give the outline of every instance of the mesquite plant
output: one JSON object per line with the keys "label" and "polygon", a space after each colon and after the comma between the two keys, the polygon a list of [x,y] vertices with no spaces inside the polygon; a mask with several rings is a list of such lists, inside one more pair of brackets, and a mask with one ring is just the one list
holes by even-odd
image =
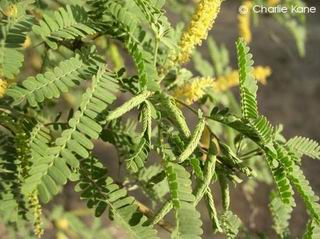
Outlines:
{"label": "mesquite plant", "polygon": [[[223,233],[229,238],[236,238],[238,233],[250,233],[231,210],[230,186],[243,187],[252,198],[257,191],[256,181],[268,181],[274,184],[270,207],[276,233],[283,239],[289,235],[288,225],[295,202],[295,193],[302,198],[310,219],[305,233],[305,238],[315,238],[319,230],[320,212],[318,199],[301,170],[301,159],[303,155],[320,160],[320,147],[318,143],[305,137],[284,138],[281,126],[273,126],[266,117],[259,113],[257,99],[258,82],[264,84],[272,69],[265,66],[253,66],[253,58],[247,45],[248,37],[244,34],[236,43],[238,70],[230,68],[228,50],[207,35],[219,14],[222,0],[198,0],[190,20],[184,25],[172,26],[163,9],[165,1],[159,0],[18,1],[3,0],[1,4],[0,101],[0,220],[15,233],[13,238],[26,238],[31,230],[36,237],[41,237],[48,222],[53,221],[55,229],[66,235],[80,225],[75,216],[59,207],[50,216],[50,209],[43,206],[60,193],[68,181],[97,218],[107,212],[111,220],[124,230],[125,238],[150,239],[159,237],[157,230],[166,230],[174,238],[202,238],[202,222],[197,206],[201,201],[205,202],[208,216],[212,223],[212,234]],[[106,143],[112,144],[119,154],[113,163],[124,173],[111,177],[108,171],[110,161],[104,162],[95,151],[95,147],[104,147]],[[108,232],[103,232],[103,225],[80,231],[78,238],[109,238]],[[204,59],[195,48],[206,40],[210,55],[210,61]],[[240,107],[228,88],[238,85],[240,92]],[[221,194],[213,193],[212,184],[220,184]],[[179,1],[169,1],[167,8],[179,6]],[[192,61],[195,71],[191,72],[184,65]],[[221,195],[222,206],[216,207],[217,195]],[[149,202],[146,206],[139,201]],[[55,220],[62,216],[67,219]]]}

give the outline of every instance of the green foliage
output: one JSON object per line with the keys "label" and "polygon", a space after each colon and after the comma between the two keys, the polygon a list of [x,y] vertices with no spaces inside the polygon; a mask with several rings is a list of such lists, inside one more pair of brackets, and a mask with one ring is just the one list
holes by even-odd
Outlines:
{"label": "green foliage", "polygon": [[303,238],[305,239],[309,239],[318,238],[320,235],[320,229],[318,224],[311,220],[307,225],[307,229],[305,233]]}
{"label": "green foliage", "polygon": [[222,227],[228,239],[231,239],[236,238],[237,235],[239,231],[239,227],[241,226],[241,222],[239,218],[234,214],[230,211],[226,211],[221,215]]}
{"label": "green foliage", "polygon": [[112,218],[126,229],[128,234],[134,238],[141,239],[146,238],[158,238],[156,235],[156,231],[149,226],[145,226],[146,217],[142,215],[138,210],[138,206],[133,197],[128,196],[126,190],[115,184],[111,178],[107,176],[106,169],[94,158],[84,161],[80,169],[81,174],[80,181],[77,186],[77,191],[81,191],[81,198],[87,201],[88,208],[95,208],[95,216],[100,216],[108,207]]}
{"label": "green foliage", "polygon": [[290,139],[286,144],[289,148],[291,150],[298,154],[299,157],[306,155],[309,157],[316,159],[320,159],[320,145],[316,142],[313,140],[303,137],[296,137]]}
{"label": "green foliage", "polygon": [[[250,182],[263,181],[272,177],[277,190],[272,196],[270,207],[274,221],[274,228],[281,237],[289,235],[288,226],[292,211],[295,206],[294,191],[302,197],[311,221],[307,227],[306,238],[316,237],[320,221],[320,215],[318,199],[301,170],[301,159],[303,155],[319,159],[320,151],[318,142],[302,137],[295,137],[287,141],[281,134],[279,127],[274,127],[267,118],[259,113],[257,105],[257,83],[253,76],[253,58],[246,43],[240,39],[236,44],[238,58],[241,111],[231,92],[218,93],[209,88],[197,105],[189,105],[172,95],[173,90],[195,77],[191,71],[177,65],[162,71],[166,61],[176,51],[182,28],[180,23],[174,30],[165,14],[165,1],[151,0],[120,0],[76,1],[69,5],[64,1],[27,1],[1,1],[0,64],[0,96],[6,92],[0,103],[0,220],[12,233],[12,238],[41,236],[44,230],[53,230],[47,226],[52,224],[58,236],[86,238],[109,237],[107,230],[103,230],[101,215],[108,210],[110,219],[125,230],[125,238],[158,238],[158,225],[170,233],[172,238],[201,238],[203,233],[201,215],[196,206],[205,201],[213,233],[223,233],[229,238],[236,238],[241,229],[246,230],[237,215],[230,211],[233,203],[232,188],[250,177]],[[94,209],[99,223],[88,227],[74,212],[44,205],[61,192],[70,181],[75,181],[75,189],[86,202],[88,209]],[[193,56],[195,68],[203,77],[219,77],[230,71],[228,50],[209,37],[208,45],[211,62],[206,60],[197,51]],[[222,208],[216,205],[217,195],[212,185],[220,183]],[[113,157],[101,150],[108,149],[111,144],[119,157]],[[174,226],[167,222],[166,215],[174,219]],[[30,48],[25,43],[29,37],[32,43]],[[180,6],[178,2],[172,0],[167,3]],[[116,54],[109,53],[116,50]]]}
{"label": "green foliage", "polygon": [[86,37],[88,35],[94,34],[97,31],[90,25],[93,25],[92,21],[88,18],[87,13],[82,7],[78,6],[74,6],[66,5],[66,8],[60,8],[52,14],[52,16],[45,14],[43,16],[43,20],[39,20],[39,25],[33,25],[32,29],[34,33],[39,35],[52,49],[57,49],[58,45],[55,41],[60,41],[69,40]]}
{"label": "green foliage", "polygon": [[309,184],[308,180],[307,180],[303,174],[302,170],[296,165],[294,165],[290,174],[289,177],[292,183],[293,184],[303,200],[304,200],[305,205],[311,217],[319,224],[320,220],[320,209],[319,198],[314,192]]}
{"label": "green foliage", "polygon": [[33,190],[38,189],[41,200],[47,203],[52,196],[58,193],[59,186],[65,184],[70,175],[70,171],[67,165],[74,167],[78,167],[79,163],[76,157],[89,157],[89,151],[93,149],[92,139],[97,139],[102,129],[99,123],[95,121],[105,108],[109,104],[113,102],[115,98],[113,94],[117,91],[117,84],[111,76],[105,72],[105,68],[102,66],[92,80],[92,85],[83,96],[79,108],[74,114],[68,123],[69,128],[62,131],[61,136],[55,140],[54,146],[47,150],[47,154],[33,164],[29,172],[30,176],[26,180],[23,190],[25,194],[30,194]]}
{"label": "green foliage", "polygon": [[52,70],[50,70],[43,74],[39,74],[35,77],[30,77],[23,81],[22,86],[19,85],[9,89],[8,94],[9,95],[14,98],[16,104],[18,104],[26,100],[27,100],[30,105],[35,107],[46,99],[60,98],[61,94],[68,92],[71,87],[74,87],[82,81],[82,79],[86,79],[88,76],[93,75],[96,70],[88,65],[88,59],[84,59],[77,53],[73,58],[63,61],[56,67]]}
{"label": "green foliage", "polygon": [[289,220],[291,216],[291,214],[292,208],[286,204],[285,205],[275,191],[271,195],[270,199],[271,199],[269,206],[273,219],[273,227],[277,234],[282,238],[286,238],[288,235],[289,229],[288,231],[289,224]]}
{"label": "green foliage", "polygon": [[23,63],[24,57],[22,53],[21,54],[21,49],[26,37],[26,35],[30,30],[32,25],[33,19],[32,17],[23,15],[19,18],[14,20],[8,19],[1,21],[0,42],[0,67],[1,75],[9,79],[13,79],[18,73]]}
{"label": "green foliage", "polygon": [[199,123],[197,124],[193,133],[190,137],[190,140],[186,146],[186,148],[180,155],[177,160],[180,163],[186,160],[192,153],[196,148],[199,142],[205,126],[205,122],[203,118],[200,117]]}
{"label": "green foliage", "polygon": [[244,40],[241,39],[236,42],[237,50],[238,61],[239,75],[240,88],[241,100],[241,106],[242,114],[243,118],[247,119],[251,118],[255,119],[258,115],[258,112],[256,98],[256,94],[258,87],[256,82],[253,78],[252,69],[253,62],[251,53],[249,53],[249,49],[245,44]]}
{"label": "green foliage", "polygon": [[195,200],[195,198],[192,193],[190,176],[188,172],[181,165],[171,162],[166,162],[165,170],[167,175],[173,206],[175,210],[175,216],[177,224],[174,233],[174,238],[199,238],[202,233],[200,216],[199,212],[196,211],[195,206],[192,205]]}

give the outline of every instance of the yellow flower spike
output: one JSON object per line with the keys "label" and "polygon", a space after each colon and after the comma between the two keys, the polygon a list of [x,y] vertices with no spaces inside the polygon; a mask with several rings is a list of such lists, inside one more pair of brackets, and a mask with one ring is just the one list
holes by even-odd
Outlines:
{"label": "yellow flower spike", "polygon": [[270,67],[256,66],[253,70],[253,74],[256,80],[262,84],[266,85],[265,84],[267,83],[267,79],[272,73],[272,71]]}
{"label": "yellow flower spike", "polygon": [[14,4],[10,4],[6,6],[3,11],[4,15],[8,17],[16,17],[18,13],[18,10],[16,5]]}
{"label": "yellow flower spike", "polygon": [[[197,77],[179,87],[172,91],[172,95],[177,98],[183,101],[185,104],[190,105],[200,99],[207,93],[204,91],[210,88],[217,92],[223,92],[235,86],[239,85],[239,72],[236,70],[232,70],[229,74],[219,77],[215,80],[209,77]],[[267,84],[267,78],[272,74],[271,68],[267,66],[257,66],[253,68],[253,75],[256,80],[262,84]]]}
{"label": "yellow flower spike", "polygon": [[252,39],[252,35],[250,27],[251,23],[251,14],[252,2],[250,1],[245,1],[242,5],[243,8],[247,10],[243,12],[238,15],[238,24],[239,32],[240,36],[244,39],[246,43],[250,43]]}
{"label": "yellow flower spike", "polygon": [[[224,76],[219,77],[213,84],[213,88],[217,91],[222,92],[230,88],[238,85],[239,83],[239,74],[237,70],[233,70],[228,74]],[[262,84],[266,84],[267,83],[267,79],[271,74],[272,72],[270,67],[266,66],[255,66],[253,70],[253,75],[256,80]]]}
{"label": "yellow flower spike", "polygon": [[34,234],[35,234],[37,238],[41,238],[44,232],[44,230],[42,226],[42,221],[41,217],[42,213],[42,208],[41,206],[36,192],[35,192],[31,194],[29,199],[30,205],[32,209],[33,218],[33,226]]}
{"label": "yellow flower spike", "polygon": [[216,81],[213,84],[214,91],[215,90],[221,92],[222,92],[230,88],[239,84],[239,74],[237,70],[233,70],[228,74],[227,75],[218,77]]}
{"label": "yellow flower spike", "polygon": [[188,82],[183,85],[179,87],[177,87],[177,89],[173,91],[172,95],[179,99],[183,101],[188,105],[190,105],[195,102],[201,98],[205,95],[205,89],[206,89],[213,86],[214,81],[212,78],[208,77],[204,77],[200,78],[195,78],[190,82]]}
{"label": "yellow flower spike", "polygon": [[22,46],[25,50],[27,48],[30,47],[31,43],[31,38],[27,35],[25,40]]}
{"label": "yellow flower spike", "polygon": [[2,98],[5,94],[8,87],[8,85],[7,81],[0,79],[0,98]]}
{"label": "yellow flower spike", "polygon": [[191,54],[196,45],[201,45],[202,41],[207,38],[208,31],[212,28],[214,22],[220,10],[220,5],[221,7],[222,0],[200,0],[197,6],[197,8],[187,29],[183,33],[179,45],[179,52],[177,56],[174,60],[175,63],[182,64],[188,62]]}

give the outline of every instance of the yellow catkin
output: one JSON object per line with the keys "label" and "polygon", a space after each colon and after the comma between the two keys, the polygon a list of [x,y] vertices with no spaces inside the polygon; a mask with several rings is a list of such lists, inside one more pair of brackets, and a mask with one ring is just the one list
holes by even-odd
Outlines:
{"label": "yellow catkin", "polygon": [[261,83],[265,85],[267,83],[267,79],[272,73],[272,71],[270,67],[266,66],[265,67],[263,66],[255,66],[253,70],[253,74],[256,80]]}
{"label": "yellow catkin", "polygon": [[[172,91],[172,95],[178,99],[182,100],[185,104],[190,105],[200,99],[206,94],[206,90],[210,89],[210,88],[217,92],[222,92],[227,90],[239,84],[239,73],[237,70],[233,70],[228,74],[224,76],[219,77],[215,80],[209,77],[199,77],[195,78]],[[270,67],[266,66],[257,66],[253,68],[253,75],[256,80],[262,84],[266,84],[268,78],[272,72]]]}
{"label": "yellow catkin", "polygon": [[8,85],[7,81],[0,79],[0,98],[1,98],[5,95]]}
{"label": "yellow catkin", "polygon": [[29,201],[30,199],[30,206],[32,207],[33,221],[33,226],[34,234],[35,234],[37,238],[41,238],[44,232],[42,225],[42,221],[41,217],[42,213],[42,208],[39,201],[38,197],[36,193],[32,193],[30,196]]}
{"label": "yellow catkin", "polygon": [[221,7],[222,0],[200,0],[198,4],[195,12],[189,25],[186,30],[182,34],[182,36],[179,45],[179,52],[175,59],[174,58],[175,63],[182,64],[188,62],[191,54],[196,45],[201,45],[202,41],[207,38],[208,31],[212,28],[214,22],[220,10],[220,5]]}
{"label": "yellow catkin", "polygon": [[252,39],[252,35],[250,27],[251,25],[251,14],[252,2],[250,1],[245,1],[242,5],[246,10],[247,8],[247,12],[240,13],[238,16],[238,24],[239,32],[240,36],[244,39],[246,43],[250,43]]}
{"label": "yellow catkin", "polygon": [[[214,91],[215,90],[221,92],[226,90],[239,84],[239,74],[237,70],[233,70],[228,74],[224,76],[218,77],[218,78],[213,84]],[[255,79],[259,82],[266,85],[267,79],[271,74],[272,72],[270,67],[266,66],[257,66],[253,68],[253,75]]]}
{"label": "yellow catkin", "polygon": [[8,17],[16,17],[18,13],[18,10],[16,5],[14,4],[10,4],[6,6],[3,11],[4,15]]}
{"label": "yellow catkin", "polygon": [[186,83],[180,87],[177,87],[177,89],[173,91],[172,95],[181,100],[187,104],[190,105],[194,102],[195,102],[201,98],[205,95],[205,89],[211,87],[214,82],[215,81],[211,78],[207,77],[204,77],[200,78],[195,78],[190,82]]}

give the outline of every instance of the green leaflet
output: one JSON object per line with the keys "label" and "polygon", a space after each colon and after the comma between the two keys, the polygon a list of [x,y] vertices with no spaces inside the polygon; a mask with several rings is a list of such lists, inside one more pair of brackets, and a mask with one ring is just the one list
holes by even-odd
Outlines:
{"label": "green leaflet", "polygon": [[251,118],[255,119],[258,115],[258,110],[256,98],[257,89],[258,89],[257,83],[253,76],[252,72],[253,68],[252,67],[253,63],[252,56],[249,52],[249,48],[246,44],[243,39],[239,39],[236,43],[237,53],[238,58],[239,78],[240,85],[241,105],[242,114],[243,118],[247,119]]}
{"label": "green leaflet", "polygon": [[249,121],[252,126],[255,130],[259,136],[263,144],[268,144],[273,140],[274,134],[274,130],[272,126],[266,117],[260,115],[255,119],[250,119]]}
{"label": "green leaflet", "polygon": [[319,198],[314,192],[309,184],[308,180],[305,177],[301,169],[296,165],[294,165],[291,171],[288,176],[290,180],[300,195],[304,202],[307,209],[307,210],[312,218],[319,224],[320,224],[320,209]]}
{"label": "green leaflet", "polygon": [[[203,179],[199,184],[199,185],[195,190],[195,194],[196,196],[194,204],[197,205],[204,195],[210,192],[210,187],[215,170],[217,157],[216,155],[215,148],[214,144],[211,142],[210,144],[208,157],[205,164],[204,174]],[[211,199],[209,195],[208,198],[211,202]]]}
{"label": "green leaflet", "polygon": [[135,146],[133,155],[126,159],[126,162],[128,169],[134,173],[137,173],[139,170],[140,169],[144,167],[145,162],[147,159],[149,151],[149,143],[145,138],[141,138],[141,139],[138,145]]}
{"label": "green leaflet", "polygon": [[152,30],[154,33],[156,40],[157,42],[157,40],[161,42],[165,45],[170,48],[174,48],[174,41],[170,38],[170,34],[173,32],[173,28],[171,27],[170,23],[167,18],[164,14],[165,13],[153,5],[151,1],[145,0],[133,0],[135,3],[139,8],[145,17]]}
{"label": "green leaflet", "polygon": [[320,159],[320,145],[315,141],[314,140],[303,137],[295,136],[297,137],[292,138],[287,141],[286,146],[290,148],[293,152],[295,152],[301,157],[302,155],[306,155],[314,159]]}
{"label": "green leaflet", "polygon": [[55,145],[48,150],[48,154],[44,156],[33,166],[29,172],[30,176],[26,179],[26,183],[23,188],[23,193],[28,194],[38,188],[40,199],[45,202],[48,202],[52,196],[58,192],[59,186],[65,184],[70,175],[70,170],[67,165],[74,167],[78,167],[79,163],[76,156],[85,158],[89,157],[89,151],[93,149],[93,143],[90,141],[98,138],[102,128],[95,120],[106,108],[110,104],[115,100],[114,94],[119,87],[111,74],[105,71],[105,67],[101,67],[96,76],[93,77],[91,86],[82,97],[82,100],[78,109],[68,123],[69,127],[63,131],[60,137],[55,140]]}
{"label": "green leaflet", "polygon": [[293,196],[294,194],[290,181],[288,178],[288,171],[292,167],[292,163],[290,157],[282,147],[278,145],[277,148],[277,159],[278,163],[275,162],[271,157],[267,155],[267,161],[271,170],[275,183],[277,187],[280,198],[284,204],[286,204],[290,207],[294,207],[295,205],[295,201]]}
{"label": "green leaflet", "polygon": [[19,215],[25,216],[25,201],[21,198],[20,191],[18,190],[21,186],[20,181],[17,174],[15,173],[18,169],[21,162],[16,159],[16,154],[15,143],[12,137],[9,137],[4,134],[1,134],[0,145],[0,165],[1,169],[0,176],[1,181],[0,184],[0,212],[3,220],[13,222],[17,220],[22,216]]}
{"label": "green leaflet", "polygon": [[26,35],[30,30],[33,22],[33,18],[29,16],[24,15],[13,21],[8,20],[5,25],[1,25],[0,32],[0,77],[4,77],[10,79],[14,79],[18,73],[23,64],[24,56],[21,52],[22,45],[25,41]]}
{"label": "green leaflet", "polygon": [[208,188],[205,194],[205,198],[207,207],[209,212],[209,216],[212,223],[212,227],[215,233],[216,232],[223,232],[222,228],[221,227],[217,211],[215,205],[212,193],[210,188]]}
{"label": "green leaflet", "polygon": [[208,48],[210,55],[211,60],[214,68],[215,75],[217,76],[221,76],[227,73],[229,69],[229,54],[227,49],[224,44],[219,47],[215,40],[210,36],[209,36],[207,40]]}
{"label": "green leaflet", "polygon": [[92,24],[89,19],[86,12],[82,7],[75,5],[66,5],[66,8],[60,8],[54,12],[53,16],[45,14],[43,16],[43,20],[40,20],[39,25],[33,25],[33,32],[41,36],[44,41],[53,49],[57,49],[58,45],[57,45],[56,41],[68,40],[75,39],[79,37],[84,37],[88,35],[94,34],[96,32],[92,26]]}
{"label": "green leaflet", "polygon": [[51,140],[50,130],[41,123],[37,123],[33,128],[30,137],[29,141],[29,145],[31,150],[31,157],[30,161],[34,162],[35,163],[43,157],[48,153],[49,146],[48,146]]}
{"label": "green leaflet", "polygon": [[149,167],[145,167],[140,170],[137,176],[137,177],[140,182],[139,184],[148,197],[150,197],[154,199],[154,204],[157,204],[158,201],[163,202],[167,193],[169,192],[168,184],[163,170],[161,166],[162,165],[152,165]]}
{"label": "green leaflet", "polygon": [[[108,14],[112,16],[113,20],[112,22],[106,22],[102,23],[103,29],[107,29],[106,33],[118,39],[123,42],[129,53],[132,57],[136,66],[138,72],[139,78],[140,88],[143,89],[147,88],[151,89],[160,88],[155,84],[155,80],[157,77],[157,72],[151,60],[152,56],[148,51],[144,50],[139,34],[142,29],[136,26],[139,25],[135,17],[131,13],[129,9],[127,9],[119,3],[110,1],[106,4],[106,8],[104,10]],[[103,26],[105,23],[108,27]]]}
{"label": "green leaflet", "polygon": [[27,100],[30,105],[34,107],[40,103],[47,99],[59,98],[62,94],[68,92],[70,88],[74,87],[78,84],[83,80],[91,76],[96,73],[97,67],[91,67],[92,62],[90,54],[88,57],[83,57],[79,54],[77,54],[71,58],[61,62],[58,66],[53,69],[48,71],[43,74],[39,74],[34,77],[29,77],[19,85],[14,86],[8,90],[7,94],[13,98],[15,102],[15,104],[19,104],[26,100]]}
{"label": "green leaflet", "polygon": [[[194,203],[195,197],[192,193],[190,175],[181,165],[171,162],[166,161],[165,169],[169,186],[171,197],[172,202],[175,209],[175,215],[177,227],[173,233],[172,238],[201,238],[202,231],[201,227],[202,223],[200,219],[200,214],[196,211]],[[184,223],[187,221],[189,223]]]}
{"label": "green leaflet", "polygon": [[143,168],[144,168],[145,162],[147,160],[150,149],[151,141],[152,122],[151,109],[151,104],[150,102],[146,100],[143,106],[141,114],[141,118],[143,130],[141,137],[140,135],[139,143],[135,146],[133,150],[133,154],[127,159],[126,160],[127,167],[134,173],[136,173]]}
{"label": "green leaflet", "polygon": [[305,233],[303,237],[303,239],[312,239],[319,238],[320,236],[320,229],[319,225],[313,220],[310,220],[308,224],[307,223],[307,228]]}
{"label": "green leaflet", "polygon": [[115,110],[109,113],[107,117],[106,116],[106,121],[111,121],[120,117],[134,108],[138,106],[142,103],[148,98],[153,95],[153,92],[147,91],[145,91],[140,94],[136,96],[135,96],[128,101],[123,104],[123,105],[119,107]]}
{"label": "green leaflet", "polygon": [[[216,150],[212,143],[209,148],[210,156],[205,165],[203,180],[201,180],[195,190],[195,196],[192,204],[195,208],[202,198],[208,191],[210,188],[210,186],[215,169],[216,159]],[[151,222],[153,225],[157,223],[172,209],[174,202],[179,203],[178,192],[172,191],[172,197],[174,197],[174,201],[173,200],[166,202],[162,208],[160,209]],[[172,190],[175,190],[177,185],[174,179],[177,179],[177,174],[175,172],[173,167],[169,168],[166,168],[167,178],[168,176],[169,187],[170,189],[170,178],[172,185]],[[178,189],[183,192],[183,190],[188,191],[188,194],[182,193],[182,195],[189,195],[189,191],[188,185],[182,185],[182,189]],[[189,173],[185,171],[181,177],[185,177],[189,175]],[[177,165],[176,168],[184,168],[178,164],[173,163],[173,165]],[[167,154],[165,157],[168,157],[168,151]],[[193,195],[190,196],[193,198]]]}
{"label": "green leaflet", "polygon": [[223,209],[226,211],[228,211],[230,206],[230,189],[228,181],[226,177],[223,172],[218,172],[220,173],[217,173],[221,190],[221,195],[222,199]]}
{"label": "green leaflet", "polygon": [[242,223],[238,216],[237,216],[230,211],[225,211],[221,216],[221,225],[223,230],[227,237],[227,239],[232,239],[236,238],[239,231],[239,229]]}
{"label": "green leaflet", "polygon": [[139,139],[139,133],[137,133],[137,123],[133,121],[129,120],[128,120],[124,123],[119,120],[115,120],[117,121],[112,121],[107,124],[108,127],[103,130],[101,134],[101,139],[106,142],[113,144],[116,148],[118,152],[119,156],[119,160],[124,161],[129,158],[130,158],[132,152],[132,148],[134,148],[137,144],[137,140],[135,139]]}
{"label": "green leaflet", "polygon": [[83,160],[80,165],[81,176],[79,182],[76,187],[76,191],[81,192],[81,198],[87,201],[87,206],[90,208],[94,208],[96,216],[101,216],[104,211],[109,208],[116,223],[120,224],[125,228],[127,233],[133,238],[140,239],[154,239],[158,238],[154,229],[150,226],[145,226],[146,218],[138,211],[138,207],[133,197],[127,195],[127,191],[123,188],[121,188],[116,184],[113,181],[107,174],[107,170],[102,165],[99,161],[92,157],[91,158]]}
{"label": "green leaflet", "polygon": [[28,211],[27,203],[27,199],[21,192],[21,188],[23,187],[25,178],[27,175],[30,164],[30,159],[31,151],[29,145],[29,135],[25,123],[28,123],[23,119],[15,118],[13,115],[0,111],[0,125],[10,131],[13,135],[9,136],[1,131],[0,134],[1,138],[0,143],[0,197],[0,211],[3,215],[3,219],[10,222],[14,222],[27,217],[26,216]]}
{"label": "green leaflet", "polygon": [[174,101],[173,98],[167,95],[163,94],[158,94],[153,97],[152,102],[156,109],[162,113],[162,117],[170,119],[174,124],[181,132],[185,138],[189,138],[191,134],[185,118],[182,112],[177,106]]}
{"label": "green leaflet", "polygon": [[289,225],[289,221],[291,217],[292,208],[288,205],[283,203],[281,199],[277,193],[275,191],[271,194],[269,206],[272,215],[273,221],[273,227],[277,234],[282,238],[286,238],[288,235],[289,230],[288,229]]}
{"label": "green leaflet", "polygon": [[177,159],[178,162],[180,163],[186,160],[193,152],[196,148],[201,138],[205,125],[205,120],[202,118],[200,118],[199,122],[195,128],[195,129],[192,135],[191,136],[190,140],[187,145],[185,149]]}

